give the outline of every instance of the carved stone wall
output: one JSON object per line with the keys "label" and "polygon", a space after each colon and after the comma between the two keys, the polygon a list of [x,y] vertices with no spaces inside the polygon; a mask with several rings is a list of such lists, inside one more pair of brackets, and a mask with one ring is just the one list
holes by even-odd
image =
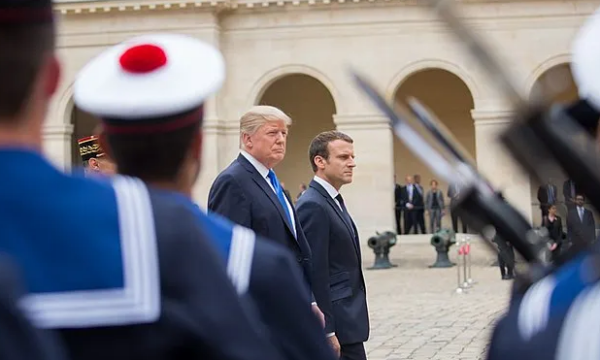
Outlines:
{"label": "carved stone wall", "polygon": [[[105,48],[133,36],[153,32],[172,32],[189,34],[214,44],[221,49],[227,61],[227,80],[221,92],[208,103],[204,172],[196,190],[197,198],[203,205],[212,180],[237,154],[239,116],[258,101],[269,85],[283,76],[300,73],[316,78],[329,90],[336,106],[335,123],[338,128],[351,134],[356,140],[357,156],[365,156],[356,172],[356,181],[346,189],[350,209],[354,214],[364,239],[375,231],[393,229],[393,148],[391,132],[375,109],[356,89],[346,71],[348,65],[361,70],[392,100],[399,85],[411,75],[424,69],[437,68],[451,72],[466,84],[473,97],[477,161],[482,171],[500,185],[525,215],[531,219],[531,199],[528,179],[514,173],[514,168],[501,149],[492,144],[495,136],[509,118],[510,109],[491,80],[438,19],[417,1],[367,0],[302,0],[280,1],[226,0],[212,1],[123,0],[119,1],[56,1],[60,22],[59,50],[64,69],[63,82],[47,122],[47,153],[57,163],[66,167],[72,161],[70,147],[72,102],[71,87],[76,74],[86,62]],[[570,43],[579,26],[600,4],[599,0],[541,1],[475,1],[464,2],[464,17],[489,42],[492,49],[513,73],[524,94],[528,94],[538,77],[552,66],[569,61]]]}

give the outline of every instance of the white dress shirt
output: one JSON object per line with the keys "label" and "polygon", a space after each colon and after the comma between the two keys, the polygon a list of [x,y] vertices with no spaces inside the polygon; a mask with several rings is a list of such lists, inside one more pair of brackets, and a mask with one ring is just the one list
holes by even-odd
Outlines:
{"label": "white dress shirt", "polygon": [[[273,186],[270,181],[268,177],[269,169],[244,150],[241,150],[241,154],[250,162],[259,173],[276,195],[277,195]],[[286,196],[284,194],[284,199],[287,206],[287,209],[290,215],[292,228],[294,233],[294,236],[297,237],[296,228],[294,213],[293,208]]]}
{"label": "white dress shirt", "polygon": [[314,176],[313,180],[322,186],[338,206],[342,211],[344,211],[343,210],[340,203],[339,202],[336,197],[340,194],[339,193],[330,183],[323,179],[317,176]]}

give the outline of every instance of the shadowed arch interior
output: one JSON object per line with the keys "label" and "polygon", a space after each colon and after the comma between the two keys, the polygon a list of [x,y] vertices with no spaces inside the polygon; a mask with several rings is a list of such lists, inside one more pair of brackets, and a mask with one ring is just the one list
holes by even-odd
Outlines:
{"label": "shadowed arch interior", "polygon": [[[445,70],[437,69],[427,69],[413,74],[401,83],[395,94],[395,103],[400,104],[405,104],[408,97],[414,97],[431,110],[462,146],[474,160],[476,155],[475,144],[474,124],[471,114],[474,104],[473,99],[469,90],[462,80],[455,75]],[[421,174],[422,182],[428,186],[431,179],[436,178],[444,188],[446,184],[439,179],[398,140],[394,137],[394,159],[395,173],[399,182],[403,182],[406,175]]]}
{"label": "shadowed arch interior", "polygon": [[[459,77],[450,72],[440,69],[427,69],[412,74],[401,83],[394,96],[396,104],[405,104],[407,97],[414,97],[433,112],[439,120],[456,139],[471,158],[475,161],[476,155],[474,123],[470,112],[474,107],[474,101],[472,95],[467,86]],[[447,191],[447,183],[436,175],[405,147],[403,143],[394,136],[394,173],[396,177],[396,182],[401,185],[405,185],[405,176],[421,175],[421,184],[426,193],[430,188],[431,179],[437,180],[440,188],[444,194],[448,206]],[[450,226],[449,216],[442,217],[442,227]],[[426,229],[430,231],[428,221],[426,221]],[[443,151],[439,146],[433,146],[438,150]]]}
{"label": "shadowed arch interior", "polygon": [[[540,92],[543,96],[554,103],[565,104],[571,103],[578,99],[578,90],[573,78],[569,63],[564,63],[553,67],[544,72],[536,81],[533,86],[530,96],[532,99]],[[567,209],[564,201],[563,184],[567,177],[561,172],[549,174],[545,182],[550,182],[557,187],[558,213],[563,219],[563,225],[566,225],[566,215]],[[538,192],[542,184],[536,178],[531,178],[530,185],[531,183],[532,213],[533,225],[541,225],[542,217],[538,196]]]}
{"label": "shadowed arch interior", "polygon": [[308,157],[308,149],[311,141],[319,132],[335,129],[333,117],[336,112],[336,107],[332,96],[328,89],[318,80],[310,76],[302,74],[291,74],[278,79],[265,90],[258,104],[278,107],[292,118],[292,125],[289,132],[285,159],[275,169],[278,177],[285,185],[294,201],[299,191],[299,186],[303,183],[308,185],[313,176]]}

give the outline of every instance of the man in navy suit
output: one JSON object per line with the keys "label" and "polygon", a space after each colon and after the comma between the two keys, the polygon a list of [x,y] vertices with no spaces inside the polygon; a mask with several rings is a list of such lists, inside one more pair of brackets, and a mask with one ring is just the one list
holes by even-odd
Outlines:
{"label": "man in navy suit", "polygon": [[347,135],[337,131],[330,131],[319,134],[312,142],[308,151],[315,176],[308,188],[296,205],[300,222],[310,244],[313,255],[313,288],[318,305],[325,315],[325,330],[334,349],[346,360],[366,360],[364,342],[369,338],[369,320],[366,299],[366,288],[361,266],[360,244],[356,227],[339,192],[341,186],[352,182],[353,170],[355,166],[354,157],[353,140]]}
{"label": "man in navy suit", "polygon": [[[297,262],[303,270],[307,285],[310,289],[311,259],[311,251],[293,206],[286,197],[273,168],[285,158],[288,127],[291,123],[289,116],[279,109],[271,106],[255,106],[242,116],[240,123],[241,153],[215,180],[209,191],[208,210],[222,215],[235,223],[254,230],[257,234],[283,245],[293,253]],[[318,316],[322,318],[322,314],[318,308],[316,302],[313,302],[313,309]]]}

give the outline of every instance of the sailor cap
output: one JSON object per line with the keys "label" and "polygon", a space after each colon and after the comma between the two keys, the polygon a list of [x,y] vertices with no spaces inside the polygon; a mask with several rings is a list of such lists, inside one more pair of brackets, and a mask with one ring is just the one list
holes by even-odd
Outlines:
{"label": "sailor cap", "polygon": [[571,66],[574,79],[578,87],[580,98],[587,100],[598,109],[600,109],[600,8],[588,18],[578,32],[574,40],[572,48],[572,59]]}
{"label": "sailor cap", "polygon": [[192,116],[186,116],[187,119],[170,119],[170,124],[146,124],[148,132],[173,130],[187,125],[198,118],[197,109],[201,109],[204,102],[221,88],[225,78],[225,64],[221,53],[211,45],[189,36],[173,34],[153,34],[133,38],[108,49],[89,62],[79,73],[74,84],[74,101],[77,107],[106,121],[111,119],[116,120],[104,125],[105,130],[110,133],[119,128],[125,133],[135,132],[144,128],[144,122],[154,119],[174,116],[192,111]]}
{"label": "sailor cap", "polygon": [[578,123],[595,136],[600,118],[600,9],[598,9],[588,18],[575,36],[572,47],[572,53],[571,70],[578,89],[580,100],[570,106],[567,111]]}

